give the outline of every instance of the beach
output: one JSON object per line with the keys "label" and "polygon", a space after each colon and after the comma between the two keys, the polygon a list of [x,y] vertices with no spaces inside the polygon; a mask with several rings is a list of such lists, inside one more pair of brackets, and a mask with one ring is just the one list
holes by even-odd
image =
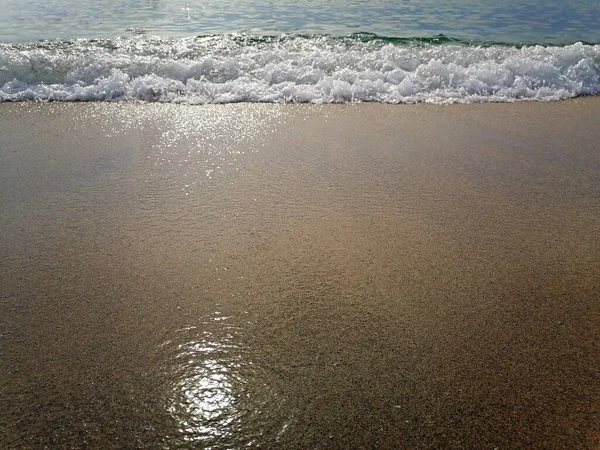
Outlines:
{"label": "beach", "polygon": [[0,410],[0,448],[331,448],[598,449],[600,438],[600,98],[586,97],[566,101],[438,105],[416,104],[257,104],[196,105],[149,103],[0,103]]}

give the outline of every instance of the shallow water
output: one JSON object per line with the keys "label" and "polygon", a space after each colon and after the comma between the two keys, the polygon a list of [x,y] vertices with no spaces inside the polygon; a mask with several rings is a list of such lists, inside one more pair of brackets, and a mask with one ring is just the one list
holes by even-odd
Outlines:
{"label": "shallow water", "polygon": [[0,308],[0,425],[0,447],[15,448],[380,448],[595,448],[598,444],[598,273],[588,270],[598,265],[598,197],[597,112],[576,102],[556,104],[480,105],[446,107],[369,105],[356,106],[208,105],[19,103],[0,105],[0,230]]}

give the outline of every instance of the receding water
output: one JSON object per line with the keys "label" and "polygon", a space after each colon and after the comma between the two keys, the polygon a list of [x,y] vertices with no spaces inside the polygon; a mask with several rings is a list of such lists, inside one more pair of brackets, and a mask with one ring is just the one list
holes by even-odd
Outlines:
{"label": "receding water", "polygon": [[598,266],[598,158],[592,133],[598,117],[577,103],[455,106],[434,109],[424,105],[203,105],[105,103],[21,103],[0,105],[0,277],[0,448],[221,448],[518,448],[549,441],[554,448],[592,448],[597,412],[598,274],[589,268]]}

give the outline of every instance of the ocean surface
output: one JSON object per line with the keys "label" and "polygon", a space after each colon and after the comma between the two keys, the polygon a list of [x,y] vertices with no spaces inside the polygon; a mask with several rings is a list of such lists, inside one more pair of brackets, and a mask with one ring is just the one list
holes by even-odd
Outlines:
{"label": "ocean surface", "polygon": [[391,103],[414,102],[443,103],[530,100],[555,100],[600,93],[600,3],[596,0],[548,0],[535,2],[468,0],[341,1],[283,0],[238,1],[222,0],[187,1],[181,0],[32,1],[0,0],[0,101],[45,100],[74,101],[134,100],[197,103],[263,102],[301,102],[328,103],[370,101]]}

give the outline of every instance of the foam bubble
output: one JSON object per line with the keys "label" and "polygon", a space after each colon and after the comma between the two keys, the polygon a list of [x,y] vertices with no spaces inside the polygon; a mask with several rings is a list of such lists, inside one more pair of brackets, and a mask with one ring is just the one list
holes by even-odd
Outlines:
{"label": "foam bubble", "polygon": [[391,102],[428,102],[435,103],[534,100],[556,100],[600,93],[600,46],[580,43],[564,46],[526,46],[521,48],[503,45],[479,46],[455,44],[435,45],[419,42],[397,45],[376,39],[366,42],[356,39],[322,36],[289,36],[258,38],[239,36],[218,36],[178,39],[166,39],[138,36],[108,40],[82,40],[21,45],[0,44],[0,101],[45,100],[75,101],[110,100],[134,100],[201,103],[262,102],[299,102],[330,103],[360,101]]}

